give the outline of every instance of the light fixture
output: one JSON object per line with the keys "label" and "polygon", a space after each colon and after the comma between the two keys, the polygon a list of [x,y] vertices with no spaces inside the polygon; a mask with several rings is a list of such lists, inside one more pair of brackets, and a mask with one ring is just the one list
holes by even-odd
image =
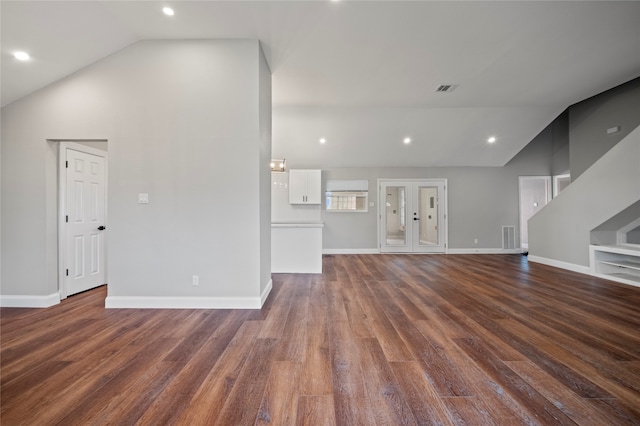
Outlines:
{"label": "light fixture", "polygon": [[492,136],[488,138],[487,141],[488,143],[492,143],[496,142],[496,137]]}
{"label": "light fixture", "polygon": [[284,172],[286,168],[286,159],[272,159],[270,164],[270,168],[272,172]]}
{"label": "light fixture", "polygon": [[18,51],[14,53],[14,57],[19,60],[22,61],[26,61],[30,59],[30,55],[27,53],[22,51]]}
{"label": "light fixture", "polygon": [[326,139],[325,138],[321,138],[320,137],[319,142],[322,144],[326,143]]}
{"label": "light fixture", "polygon": [[411,142],[411,138],[407,137],[405,137],[403,141],[404,144],[410,144]]}
{"label": "light fixture", "polygon": [[169,16],[173,16],[175,13],[173,9],[169,7],[164,7],[162,10],[165,15]]}

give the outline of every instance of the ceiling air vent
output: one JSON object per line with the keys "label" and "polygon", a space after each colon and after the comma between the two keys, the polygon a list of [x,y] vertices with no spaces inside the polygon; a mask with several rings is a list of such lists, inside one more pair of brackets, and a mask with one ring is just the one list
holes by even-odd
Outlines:
{"label": "ceiling air vent", "polygon": [[444,84],[439,86],[438,86],[435,91],[438,92],[451,92],[459,85],[455,84]]}

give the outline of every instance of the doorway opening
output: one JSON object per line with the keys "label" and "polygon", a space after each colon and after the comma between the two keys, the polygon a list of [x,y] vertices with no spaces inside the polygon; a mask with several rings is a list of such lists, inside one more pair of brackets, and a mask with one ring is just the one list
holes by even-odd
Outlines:
{"label": "doorway opening", "polygon": [[60,141],[58,155],[58,288],[61,299],[106,284],[107,280],[106,266],[107,184],[107,160],[106,141]]}
{"label": "doorway opening", "polygon": [[519,176],[519,216],[520,242],[522,253],[528,253],[528,220],[546,205],[552,199],[551,184],[551,176]]}
{"label": "doorway opening", "polygon": [[571,183],[571,177],[569,172],[562,174],[553,176],[553,196],[554,198]]}
{"label": "doorway opening", "polygon": [[380,251],[384,253],[445,253],[447,245],[447,212],[446,179],[405,180],[385,179],[379,179],[379,243]]}

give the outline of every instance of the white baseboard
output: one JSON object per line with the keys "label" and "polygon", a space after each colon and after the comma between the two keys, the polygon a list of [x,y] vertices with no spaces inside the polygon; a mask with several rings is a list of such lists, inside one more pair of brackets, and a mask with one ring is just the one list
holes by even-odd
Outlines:
{"label": "white baseboard", "polygon": [[537,256],[529,254],[528,260],[535,263],[539,263],[555,267],[589,275],[590,275],[590,267],[588,266],[579,265],[552,259]]}
{"label": "white baseboard", "polygon": [[53,306],[60,303],[60,295],[58,292],[45,296],[17,295],[0,295],[0,307],[9,307],[32,308],[45,308]]}
{"label": "white baseboard", "polygon": [[262,307],[266,301],[271,291],[273,286],[273,282],[271,278],[261,295],[261,299],[260,308],[262,308]]}
{"label": "white baseboard", "polygon": [[[262,297],[248,297],[244,298],[240,297],[146,297],[108,296],[105,301],[105,307],[117,309],[122,308],[151,309],[260,309],[262,305]],[[266,300],[265,292],[262,293]],[[267,287],[270,292],[270,285]]]}
{"label": "white baseboard", "polygon": [[513,249],[491,248],[447,248],[447,254],[521,254],[522,252],[521,248]]}
{"label": "white baseboard", "polygon": [[381,250],[374,248],[364,248],[362,249],[323,249],[321,254],[329,254],[327,255],[336,254],[379,254]]}

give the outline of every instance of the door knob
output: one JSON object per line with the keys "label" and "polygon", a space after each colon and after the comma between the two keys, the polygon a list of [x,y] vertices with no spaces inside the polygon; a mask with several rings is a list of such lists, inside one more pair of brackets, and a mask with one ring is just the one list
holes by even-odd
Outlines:
{"label": "door knob", "polygon": [[414,216],[413,220],[416,221],[421,220],[419,218],[415,217]]}
{"label": "door knob", "polygon": [[101,231],[106,229],[106,227],[104,226],[99,226],[97,229]]}

